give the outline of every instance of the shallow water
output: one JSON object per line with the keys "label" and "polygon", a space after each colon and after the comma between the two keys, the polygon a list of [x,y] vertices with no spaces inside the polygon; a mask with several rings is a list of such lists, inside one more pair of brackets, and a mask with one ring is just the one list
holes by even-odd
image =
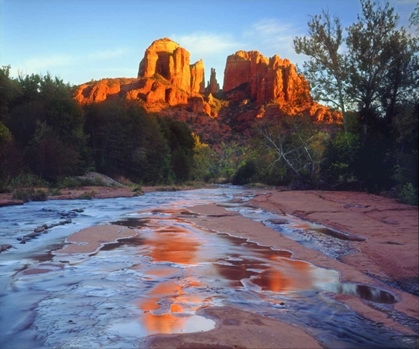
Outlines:
{"label": "shallow water", "polygon": [[[221,189],[163,193],[151,193],[138,198],[36,203],[0,209],[0,239],[17,247],[0,255],[0,277],[2,288],[0,303],[0,341],[2,348],[60,347],[65,348],[83,347],[95,348],[110,347],[127,348],[136,347],[144,336],[156,333],[181,333],[211,330],[215,322],[195,313],[199,308],[208,306],[233,305],[297,325],[311,333],[326,347],[411,347],[416,344],[416,339],[392,332],[359,316],[342,304],[331,299],[329,295],[335,293],[351,294],[388,307],[397,300],[390,293],[363,285],[340,283],[337,271],[319,268],[307,262],[294,260],[289,251],[276,250],[221,233],[208,232],[182,219],[187,213],[175,217],[173,213],[194,205],[214,202],[225,203],[235,195],[244,194],[238,189]],[[48,251],[53,247],[59,248],[67,235],[88,226],[111,223],[122,225],[138,230],[139,236],[107,245],[95,255],[79,258],[56,256]],[[41,225],[61,219],[62,213],[76,208],[84,210],[74,217],[71,224],[54,227],[50,232],[21,246],[15,238]],[[254,219],[267,220],[268,212],[253,212]]]}

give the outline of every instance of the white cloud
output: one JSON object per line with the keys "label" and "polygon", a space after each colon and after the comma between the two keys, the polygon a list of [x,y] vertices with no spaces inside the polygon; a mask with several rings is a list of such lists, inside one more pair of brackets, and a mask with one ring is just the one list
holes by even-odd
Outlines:
{"label": "white cloud", "polygon": [[252,25],[252,28],[255,36],[258,41],[262,41],[263,44],[272,47],[284,47],[286,46],[291,47],[293,44],[293,39],[299,34],[299,30],[291,24],[285,23],[279,23],[279,21],[274,19],[264,19]]}
{"label": "white cloud", "polygon": [[291,23],[270,18],[267,18],[252,24],[251,29],[244,32],[244,34],[248,41],[247,49],[254,49],[259,51],[266,56],[270,56],[277,54],[281,57],[290,59],[291,62],[296,63],[300,63],[304,60],[302,55],[297,55],[293,47],[293,39],[297,36],[303,36],[305,31],[301,28]]}
{"label": "white cloud", "polygon": [[190,52],[198,56],[203,56],[213,54],[218,54],[222,52],[228,51],[232,51],[239,47],[241,44],[234,40],[231,35],[227,34],[218,34],[202,32],[196,32],[186,35],[172,35],[173,40],[180,44],[181,46],[185,48]]}

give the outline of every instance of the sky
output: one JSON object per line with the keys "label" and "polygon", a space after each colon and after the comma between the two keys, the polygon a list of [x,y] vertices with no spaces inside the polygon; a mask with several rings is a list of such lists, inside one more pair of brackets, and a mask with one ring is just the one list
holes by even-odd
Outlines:
{"label": "sky", "polygon": [[[267,57],[277,54],[300,66],[305,60],[305,56],[296,54],[293,48],[293,38],[307,34],[307,23],[311,15],[319,14],[324,10],[341,18],[344,28],[356,21],[360,8],[360,0],[202,0],[198,1],[186,0],[0,0],[0,66],[10,65],[12,76],[49,73],[73,85],[104,78],[127,77],[137,77],[138,67],[146,49],[154,40],[167,37],[175,41],[190,52],[191,64],[200,59],[204,61],[206,82],[210,75],[210,68],[215,68],[218,81],[222,87],[226,57],[240,50],[257,50]],[[406,24],[418,0],[389,0],[401,17],[401,24]]]}

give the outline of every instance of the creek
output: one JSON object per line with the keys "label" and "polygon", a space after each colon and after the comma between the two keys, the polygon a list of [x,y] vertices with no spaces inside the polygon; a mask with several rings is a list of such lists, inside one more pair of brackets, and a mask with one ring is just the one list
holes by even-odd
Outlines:
{"label": "creek", "polygon": [[[365,285],[341,283],[338,271],[320,268],[305,261],[294,260],[291,252],[274,249],[220,232],[207,231],[187,221],[189,208],[196,205],[217,203],[255,220],[264,221],[266,225],[310,248],[316,248],[333,258],[347,248],[340,243],[334,250],[334,239],[342,241],[324,227],[314,226],[295,217],[286,216],[288,224],[279,229],[278,220],[283,218],[245,205],[250,193],[236,187],[172,192],[155,192],[132,198],[32,202],[24,205],[0,208],[0,244],[10,244],[14,247],[0,254],[0,342],[2,348],[136,348],[146,336],[154,334],[198,332],[213,329],[215,322],[196,313],[202,307],[229,305],[296,325],[303,328],[327,348],[386,348],[418,346],[417,339],[394,332],[357,314],[343,304],[331,298],[334,293],[347,293],[389,309],[397,300],[391,293]],[[135,229],[139,235],[107,244],[91,255],[78,255],[67,258],[53,253],[62,246],[69,235],[84,228],[107,224],[115,224]],[[51,226],[48,231],[25,243],[16,240],[44,224]],[[322,232],[321,237],[314,236],[317,231]]]}

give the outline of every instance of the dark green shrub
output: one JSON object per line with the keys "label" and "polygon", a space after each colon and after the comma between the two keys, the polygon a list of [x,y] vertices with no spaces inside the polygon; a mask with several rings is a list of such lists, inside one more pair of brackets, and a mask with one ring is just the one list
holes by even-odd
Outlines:
{"label": "dark green shrub", "polygon": [[237,185],[242,185],[246,184],[251,183],[253,178],[257,173],[257,168],[255,162],[251,160],[248,160],[243,166],[239,168],[237,172],[235,174],[232,180],[232,184]]}
{"label": "dark green shrub", "polygon": [[48,193],[46,191],[39,189],[35,191],[32,191],[31,196],[31,200],[34,201],[46,201],[48,197]]}
{"label": "dark green shrub", "polygon": [[418,192],[411,183],[406,183],[399,194],[399,198],[401,202],[406,204],[419,206],[418,205],[419,203]]}
{"label": "dark green shrub", "polygon": [[94,198],[96,194],[96,192],[92,190],[91,192],[85,192],[81,194],[78,198],[78,199],[83,200],[90,200]]}
{"label": "dark green shrub", "polygon": [[17,200],[21,200],[25,202],[32,201],[46,201],[48,197],[48,193],[46,191],[39,189],[36,191],[33,189],[18,189],[13,192],[12,198]]}
{"label": "dark green shrub", "polygon": [[31,173],[25,173],[17,176],[13,178],[10,182],[10,187],[15,188],[36,187],[44,187],[48,186],[47,182],[39,177]]}
{"label": "dark green shrub", "polygon": [[14,191],[12,195],[12,198],[16,200],[21,200],[25,202],[27,202],[31,200],[31,191],[29,190],[22,189],[18,189]]}
{"label": "dark green shrub", "polygon": [[59,188],[54,188],[50,189],[49,193],[51,196],[55,196],[62,195],[62,194]]}
{"label": "dark green shrub", "polygon": [[76,178],[72,177],[65,177],[58,182],[57,185],[58,188],[79,188],[81,185],[81,181]]}

